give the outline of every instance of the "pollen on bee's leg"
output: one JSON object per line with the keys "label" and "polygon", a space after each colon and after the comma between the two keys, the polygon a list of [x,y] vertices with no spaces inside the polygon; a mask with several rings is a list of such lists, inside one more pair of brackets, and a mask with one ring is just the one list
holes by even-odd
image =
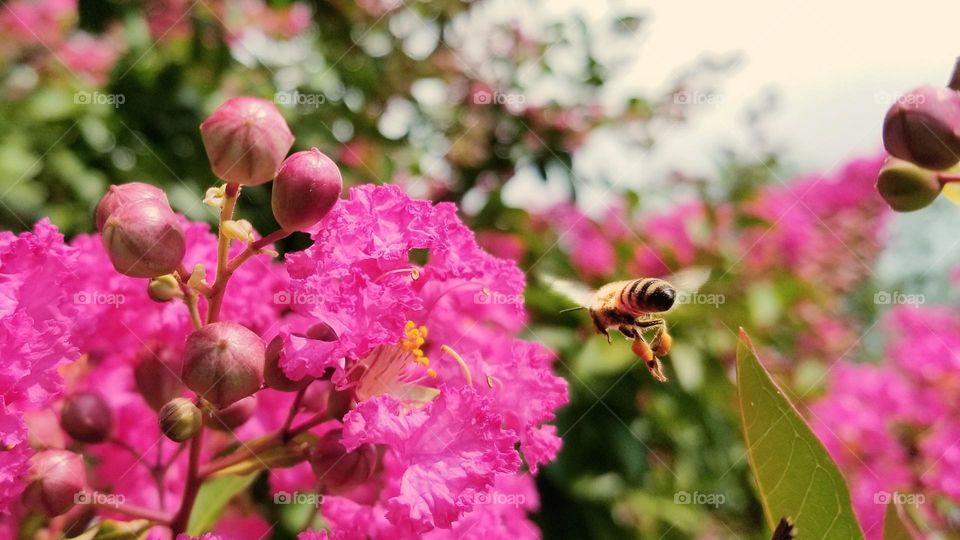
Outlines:
{"label": "pollen on bee's leg", "polygon": [[642,337],[639,337],[633,341],[631,348],[635,355],[649,365],[650,362],[654,360],[654,356],[653,351],[650,346]]}
{"label": "pollen on bee's leg", "polygon": [[459,364],[465,378],[467,385],[472,385],[472,374],[469,367],[460,355],[450,347],[446,345],[442,345],[441,350],[451,356]]}
{"label": "pollen on bee's leg", "polygon": [[652,346],[655,356],[660,357],[667,355],[670,351],[672,347],[673,338],[666,330],[662,330],[657,335],[653,341],[653,345]]}

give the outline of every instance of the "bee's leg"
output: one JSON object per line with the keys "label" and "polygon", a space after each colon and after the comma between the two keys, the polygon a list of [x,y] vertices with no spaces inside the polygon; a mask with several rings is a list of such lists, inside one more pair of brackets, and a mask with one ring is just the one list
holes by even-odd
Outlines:
{"label": "bee's leg", "polygon": [[638,334],[638,338],[633,341],[632,348],[633,352],[644,362],[648,370],[654,378],[660,382],[666,382],[667,379],[663,372],[661,361],[654,355],[654,352],[642,336]]}
{"label": "bee's leg", "polygon": [[590,312],[591,318],[596,329],[599,334],[603,335],[608,339],[608,343],[612,343],[612,338],[609,334],[606,328],[599,317],[595,311],[591,310]]}
{"label": "bee's leg", "polygon": [[617,328],[625,337],[636,340],[640,337],[638,331],[634,327],[626,325],[622,325]]}
{"label": "bee's leg", "polygon": [[652,343],[652,347],[656,356],[661,357],[666,355],[671,351],[673,338],[667,331],[665,322],[661,320],[653,340]]}

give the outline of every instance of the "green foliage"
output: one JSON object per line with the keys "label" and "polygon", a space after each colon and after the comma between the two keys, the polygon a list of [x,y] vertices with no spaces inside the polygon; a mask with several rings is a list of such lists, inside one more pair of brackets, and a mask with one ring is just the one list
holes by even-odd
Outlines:
{"label": "green foliage", "polygon": [[822,445],[781,390],[773,381],[761,364],[746,333],[741,329],[737,358],[737,379],[740,409],[747,452],[768,526],[772,529],[783,516],[791,518],[800,534],[805,537],[827,539],[847,539],[864,538],[853,511],[849,494],[842,475]]}
{"label": "green foliage", "polygon": [[233,498],[247,489],[256,480],[257,474],[249,474],[245,476],[221,476],[205,481],[199,490],[187,528],[187,533],[191,536],[198,536],[210,530],[215,524],[225,508]]}

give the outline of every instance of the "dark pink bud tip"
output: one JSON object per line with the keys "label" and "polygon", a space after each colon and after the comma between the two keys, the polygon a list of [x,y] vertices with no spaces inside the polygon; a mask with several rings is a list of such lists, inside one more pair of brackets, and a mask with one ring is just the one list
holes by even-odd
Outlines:
{"label": "dark pink bud tip", "polygon": [[184,354],[183,379],[188,388],[218,408],[224,408],[256,392],[263,383],[265,344],[259,336],[242,325],[232,322],[218,322],[199,328],[188,337]]}
{"label": "dark pink bud tip", "polygon": [[23,494],[23,501],[26,507],[49,517],[57,516],[65,513],[75,505],[86,485],[86,474],[83,460],[80,455],[66,450],[45,450],[34,455],[30,460],[30,468],[27,480],[27,486]]}
{"label": "dark pink bud tip", "polygon": [[886,150],[893,156],[931,170],[942,170],[953,166],[960,162],[960,94],[953,89],[925,86],[913,90],[901,97],[888,111],[883,126],[883,140]]}
{"label": "dark pink bud tip", "polygon": [[257,402],[257,397],[254,395],[242,399],[225,408],[213,411],[209,423],[209,427],[216,430],[229,433],[246,423],[252,416],[256,410]]}
{"label": "dark pink bud tip", "polygon": [[96,209],[95,216],[97,230],[102,232],[106,220],[116,211],[127,204],[147,199],[156,201],[168,206],[169,202],[164,192],[159,188],[150,184],[139,182],[132,182],[124,184],[111,185],[100,201]]}
{"label": "dark pink bud tip", "polygon": [[267,387],[280,391],[287,392],[293,392],[298,391],[314,381],[312,377],[305,377],[299,380],[291,380],[285,373],[280,365],[283,355],[283,340],[280,336],[276,336],[270,343],[267,348],[264,369],[264,380]]}
{"label": "dark pink bud tip", "polygon": [[112,410],[106,401],[99,393],[91,391],[81,391],[73,394],[66,398],[63,405],[60,424],[64,431],[77,441],[88,443],[99,443],[109,438],[113,427],[113,414]]}
{"label": "dark pink bud tip", "polygon": [[368,480],[373,474],[377,467],[378,457],[376,449],[371,445],[362,445],[352,451],[347,451],[341,442],[343,432],[339,429],[328,432],[321,437],[311,455],[310,462],[318,482],[318,487],[322,492],[334,494],[342,493]]}
{"label": "dark pink bud tip", "polygon": [[182,261],[185,251],[185,238],[177,217],[167,205],[155,200],[147,199],[124,205],[106,220],[102,234],[102,241],[115,269],[122,274],[133,277],[155,277],[174,272]]}
{"label": "dark pink bud tip", "polygon": [[291,148],[294,138],[284,119],[272,102],[263,99],[250,97],[236,97],[228,100],[213,112],[200,126],[201,133],[207,155],[214,173],[220,178],[230,183],[254,185],[266,182],[274,177],[281,162]]}
{"label": "dark pink bud tip", "polygon": [[328,157],[315,148],[310,150],[295,153],[283,162],[274,182],[272,192],[272,208],[276,220],[286,230],[304,230],[319,222],[330,210],[339,199],[342,189],[342,177],[336,164]]}

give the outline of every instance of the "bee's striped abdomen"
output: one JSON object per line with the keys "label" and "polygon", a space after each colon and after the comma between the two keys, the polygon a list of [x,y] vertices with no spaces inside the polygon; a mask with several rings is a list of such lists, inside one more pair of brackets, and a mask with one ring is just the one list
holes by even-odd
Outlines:
{"label": "bee's striped abdomen", "polygon": [[660,312],[668,310],[672,305],[675,295],[673,287],[665,281],[657,278],[641,278],[627,283],[620,292],[619,301],[622,306],[636,313]]}

